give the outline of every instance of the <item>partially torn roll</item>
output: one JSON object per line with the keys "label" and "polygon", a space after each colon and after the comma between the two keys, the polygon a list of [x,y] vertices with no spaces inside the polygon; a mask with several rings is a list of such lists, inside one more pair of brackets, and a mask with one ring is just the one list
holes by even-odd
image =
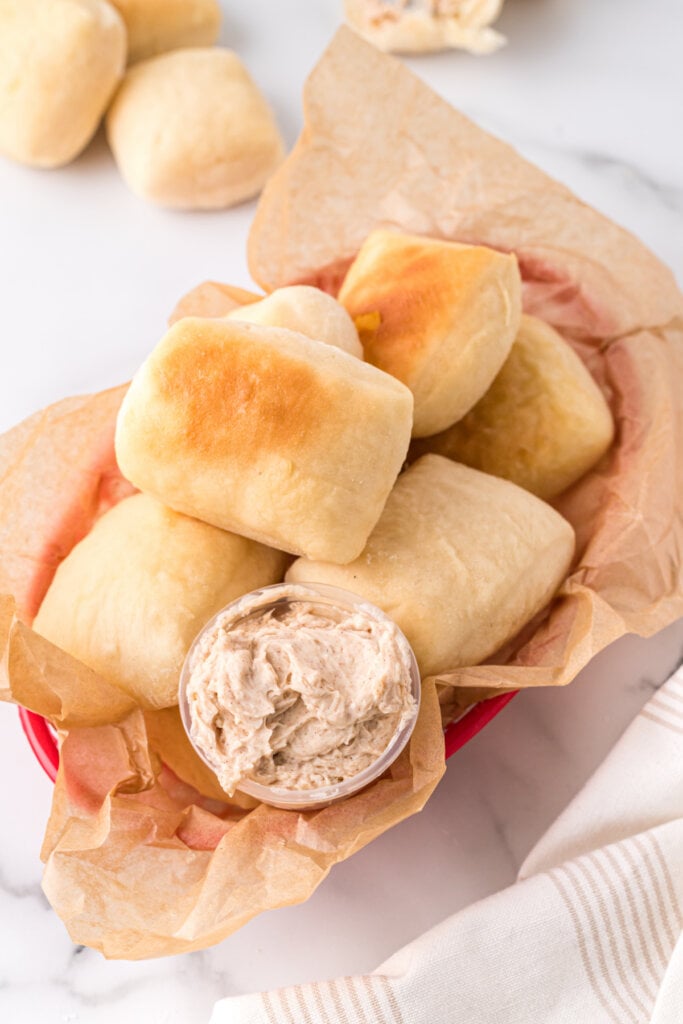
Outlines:
{"label": "partially torn roll", "polygon": [[461,48],[477,54],[491,53],[504,44],[505,38],[490,26],[500,13],[504,0],[412,0],[343,0],[347,23],[358,33],[381,50],[403,53],[424,53],[450,48]]}
{"label": "partially torn roll", "polygon": [[342,284],[338,299],[353,317],[379,312],[380,322],[377,331],[370,334],[365,345],[365,359],[404,382],[413,392],[415,403],[413,434],[418,437],[439,433],[462,417],[483,395],[507,358],[519,326],[521,311],[521,281],[516,258],[485,247],[463,245],[377,229],[368,236]]}
{"label": "partially torn roll", "polygon": [[404,460],[409,442],[412,418],[412,395],[399,381],[340,350],[288,330],[229,320],[186,318],[174,324],[137,373],[120,409],[116,433],[116,453],[121,472],[133,483],[179,511],[290,552],[345,563],[358,556],[378,518]]}
{"label": "partially torn roll", "polygon": [[220,608],[253,589],[280,581],[288,560],[283,553],[174,512],[148,496],[139,494],[125,499],[103,515],[91,531],[61,563],[34,622],[33,629],[130,694],[145,708],[167,707],[177,703],[180,671],[185,657],[197,633]]}
{"label": "partially torn roll", "polygon": [[521,326],[508,358],[488,391],[463,419],[442,433],[415,442],[415,454],[433,452],[512,481],[544,499],[552,498],[582,477],[602,456],[613,440],[614,426],[609,407],[600,389],[577,354],[552,327],[537,318],[523,315]]}
{"label": "partially torn roll", "polygon": [[345,308],[330,295],[315,287],[300,285],[280,288],[258,301],[233,310],[228,314],[228,318],[268,326],[284,327],[319,341],[339,348],[358,358],[363,359],[363,349],[354,323]]}
{"label": "partially torn roll", "polygon": [[425,455],[400,477],[386,504],[385,509],[361,556],[345,567],[300,558],[288,569],[286,580],[298,583],[326,583],[351,591],[380,607],[395,620],[413,647],[422,675],[434,674],[483,661],[515,635],[551,599],[568,570],[574,550],[574,530],[554,509],[515,485],[435,455]]}

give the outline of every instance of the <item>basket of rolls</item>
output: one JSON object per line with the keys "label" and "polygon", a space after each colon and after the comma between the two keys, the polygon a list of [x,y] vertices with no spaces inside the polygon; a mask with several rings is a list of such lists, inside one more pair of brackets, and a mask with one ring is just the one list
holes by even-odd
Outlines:
{"label": "basket of rolls", "polygon": [[[305,86],[303,136],[262,195],[249,240],[248,262],[259,292],[207,281],[182,298],[129,386],[59,402],[0,438],[4,664],[0,695],[21,705],[45,764],[59,766],[43,849],[45,893],[74,939],[117,959],[188,952],[215,943],[264,910],[306,900],[334,865],[425,804],[444,771],[444,742],[451,753],[523,687],[568,684],[595,653],[628,631],[648,636],[683,614],[681,495],[683,491],[683,301],[669,272],[644,246],[445,104],[398,62],[341,28]],[[367,104],[381,84],[383,105]]]}

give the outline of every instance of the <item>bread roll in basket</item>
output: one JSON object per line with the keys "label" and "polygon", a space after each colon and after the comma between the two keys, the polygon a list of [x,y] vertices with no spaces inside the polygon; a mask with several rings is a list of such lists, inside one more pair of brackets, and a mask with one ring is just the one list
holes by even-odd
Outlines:
{"label": "bread roll in basket", "polygon": [[[265,190],[250,236],[249,257],[252,274],[265,291],[292,284],[320,285],[334,295],[369,232],[379,227],[515,253],[522,273],[524,311],[551,324],[580,356],[608,401],[616,424],[615,442],[596,468],[553,502],[577,532],[577,553],[556,598],[538,619],[480,666],[451,666],[424,680],[421,710],[410,744],[383,777],[341,803],[307,814],[221,798],[184,741],[177,708],[143,712],[128,695],[29,628],[57,567],[105,511],[131,493],[114,460],[113,427],[126,389],[66,401],[39,413],[0,440],[4,476],[0,499],[0,614],[4,655],[0,694],[46,716],[61,731],[60,768],[43,848],[45,892],[75,941],[101,950],[107,957],[136,959],[197,950],[219,941],[263,910],[300,902],[311,894],[333,866],[424,805],[444,770],[443,724],[479,697],[527,686],[567,684],[596,652],[627,631],[648,636],[683,614],[681,559],[683,548],[683,301],[669,272],[642,244],[448,106],[398,63],[341,29],[305,86],[305,129],[292,154]],[[203,292],[223,314],[235,304],[230,294],[213,285]],[[322,345],[335,360],[355,358]],[[86,686],[90,697],[87,715],[81,697]]]}

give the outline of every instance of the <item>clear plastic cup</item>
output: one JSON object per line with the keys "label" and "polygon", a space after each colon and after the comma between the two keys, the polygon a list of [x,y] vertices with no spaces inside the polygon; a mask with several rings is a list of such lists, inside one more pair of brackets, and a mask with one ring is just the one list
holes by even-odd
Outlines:
{"label": "clear plastic cup", "polygon": [[379,621],[391,623],[406,644],[411,692],[415,702],[415,708],[409,719],[398,728],[385,748],[375,761],[362,771],[344,781],[327,786],[310,789],[290,789],[261,784],[249,779],[242,779],[236,789],[262,802],[281,808],[299,810],[312,810],[342,799],[357,792],[379,777],[397,758],[408,742],[416,722],[420,699],[420,675],[412,648],[391,618],[378,608],[355,594],[326,584],[277,584],[253,591],[228,605],[216,614],[200,631],[187,654],[181,673],[179,689],[179,705],[182,722],[189,740],[197,754],[213,772],[217,768],[193,740],[187,688],[189,682],[191,658],[196,645],[205,632],[211,629],[219,616],[230,615],[229,625],[236,624],[247,616],[262,612],[283,603],[301,600],[313,604],[333,606],[347,610],[359,611]]}

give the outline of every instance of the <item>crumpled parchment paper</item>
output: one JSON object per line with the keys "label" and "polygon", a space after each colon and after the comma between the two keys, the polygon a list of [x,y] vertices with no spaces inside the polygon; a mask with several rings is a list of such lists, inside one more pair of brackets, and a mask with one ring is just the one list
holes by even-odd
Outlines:
{"label": "crumpled parchment paper", "polygon": [[191,951],[218,941],[261,911],[306,900],[334,864],[423,806],[444,771],[444,755],[439,706],[434,684],[426,684],[417,727],[408,747],[386,775],[343,803],[305,813],[277,810],[240,795],[229,799],[187,741],[177,708],[143,713],[127,694],[31,630],[30,625],[59,562],[105,510],[133,490],[116,468],[113,445],[115,418],[125,387],[96,395],[66,400],[40,412],[0,438],[0,642],[3,654],[0,672],[0,698],[17,702],[49,719],[60,732],[60,765],[42,855],[46,863],[43,887],[74,941],[97,948],[109,957],[134,959]]}
{"label": "crumpled parchment paper", "polygon": [[[259,207],[249,245],[251,273],[267,291],[284,283],[315,282],[334,292],[366,234],[378,224],[515,251],[524,274],[525,308],[553,324],[580,352],[609,398],[617,423],[617,443],[602,464],[556,503],[578,529],[578,560],[555,603],[492,663],[426,680],[420,717],[410,746],[385,776],[345,802],[307,813],[277,810],[244,798],[228,799],[186,742],[176,709],[143,714],[124,693],[31,631],[30,624],[58,564],[104,510],[132,491],[116,468],[113,449],[114,420],[125,389],[59,402],[0,437],[0,641],[3,651],[0,694],[46,716],[61,733],[61,763],[43,849],[46,893],[74,939],[113,957],[138,958],[190,951],[218,941],[262,910],[299,902],[311,894],[332,866],[423,805],[445,769],[437,687],[446,717],[486,693],[524,686],[566,684],[599,649],[629,630],[647,636],[682,614],[683,490],[683,301],[668,270],[642,245],[448,106],[398,63],[342,28],[314,71],[305,91],[306,129],[291,156],[269,184]],[[215,284],[190,299],[212,315],[242,299],[229,289]]]}
{"label": "crumpled parchment paper", "polygon": [[490,663],[443,674],[437,678],[446,721],[470,702],[512,688],[567,684],[598,651],[628,631],[648,637],[683,614],[683,299],[669,270],[636,238],[585,204],[506,145],[480,129],[433,92],[397,60],[380,53],[347,28],[341,28],[310,77],[304,92],[305,128],[292,153],[265,188],[249,238],[249,263],[252,276],[267,291],[290,283],[313,283],[335,294],[352,259],[369,232],[378,226],[516,252],[523,275],[525,311],[548,321],[577,349],[608,398],[618,427],[615,445],[600,465],[554,503],[576,528],[578,543],[574,568],[549,612],[533,623]]}

